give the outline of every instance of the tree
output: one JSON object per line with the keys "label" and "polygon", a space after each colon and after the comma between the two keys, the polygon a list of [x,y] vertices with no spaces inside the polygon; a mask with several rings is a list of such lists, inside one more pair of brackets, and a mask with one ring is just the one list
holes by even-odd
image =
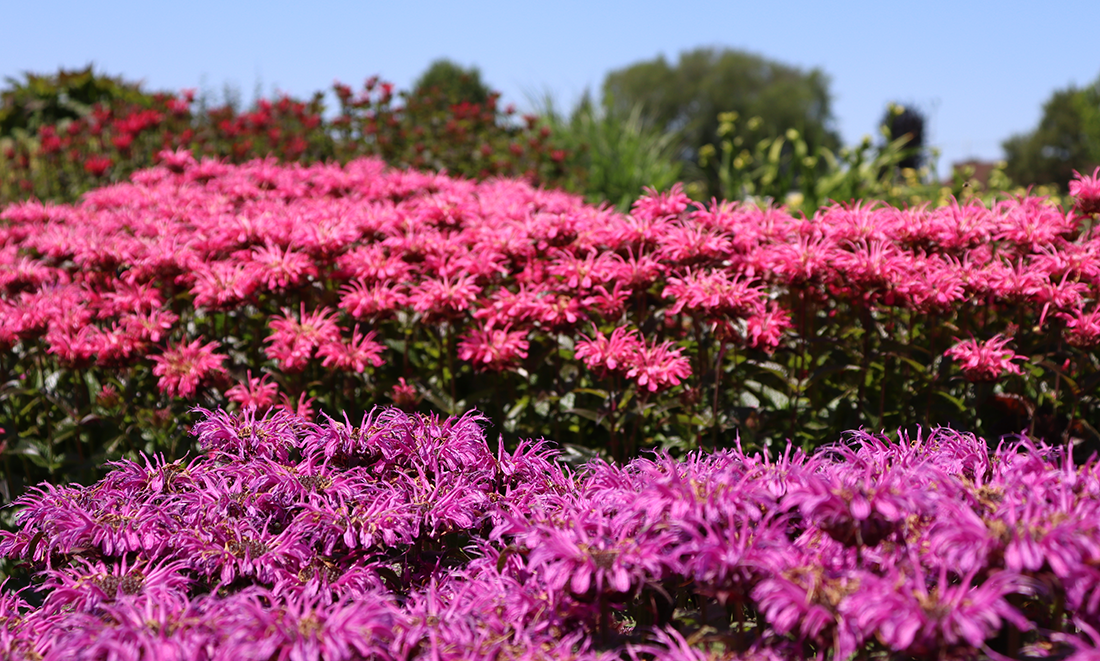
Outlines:
{"label": "tree", "polygon": [[1043,114],[1038,127],[1029,133],[1015,135],[1002,143],[1007,162],[1006,173],[1015,183],[1026,185],[1056,184],[1064,189],[1072,178],[1074,172],[1091,172],[1100,162],[1100,78],[1091,85],[1081,89],[1074,87],[1055,91],[1043,107]]}
{"label": "tree", "polygon": [[26,73],[24,82],[13,78],[6,78],[7,87],[0,91],[0,136],[11,135],[17,128],[35,132],[42,126],[56,124],[64,119],[75,119],[89,114],[95,104],[110,105],[118,101],[146,106],[151,105],[153,97],[142,91],[141,84],[96,73],[89,64],[85,69],[70,70],[60,69],[57,74],[42,75]]}
{"label": "tree", "polygon": [[890,103],[881,125],[886,129],[886,142],[893,142],[898,139],[907,136],[908,140],[905,144],[906,155],[897,163],[897,169],[909,169],[918,170],[923,164],[926,156],[925,149],[925,116],[910,105],[903,105]]}
{"label": "tree", "polygon": [[[796,129],[813,150],[819,146],[835,149],[841,141],[833,128],[828,76],[818,68],[807,71],[742,51],[727,49],[700,48],[682,53],[676,66],[670,65],[663,56],[608,73],[602,89],[609,103],[623,116],[636,105],[641,105],[647,122],[660,131],[677,133],[681,141],[680,158],[691,163],[698,161],[699,149],[718,140],[719,113],[736,112],[739,117],[754,120],[738,123],[729,138],[734,145],[754,145],[762,139],[784,135],[788,129]],[[717,174],[708,171],[708,179],[713,192]]]}
{"label": "tree", "polygon": [[465,68],[448,59],[439,59],[432,63],[416,82],[413,87],[412,96],[422,99],[432,97],[441,106],[449,106],[465,102],[478,105],[486,104],[493,92],[482,82],[479,69],[475,67]]}

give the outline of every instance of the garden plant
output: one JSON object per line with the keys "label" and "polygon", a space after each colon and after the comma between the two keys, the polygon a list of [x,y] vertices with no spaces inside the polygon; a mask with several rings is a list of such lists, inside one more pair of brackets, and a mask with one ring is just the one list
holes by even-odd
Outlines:
{"label": "garden plant", "polygon": [[513,451],[485,439],[484,420],[474,413],[447,420],[388,408],[354,420],[309,421],[288,411],[203,412],[193,429],[200,453],[173,463],[154,456],[115,463],[106,478],[88,487],[43,485],[21,499],[17,531],[0,533],[0,555],[25,561],[34,571],[34,590],[0,585],[0,654],[13,660],[96,659],[666,659],[1047,658],[1096,659],[1100,648],[1100,463],[1075,464],[1066,448],[1014,441],[991,451],[984,440],[947,429],[894,441],[859,431],[810,455],[791,448],[773,455],[730,450],[673,458],[661,453],[620,465],[594,461],[577,472],[564,466],[545,442],[521,442]]}
{"label": "garden plant", "polygon": [[865,203],[825,206],[809,218],[778,207],[721,202],[695,204],[677,188],[638,199],[629,216],[517,180],[468,181],[443,175],[390,169],[378,160],[355,160],[346,165],[280,165],[270,159],[236,166],[180,151],[161,153],[162,164],[119,184],[89,192],[77,206],[24,202],[3,210],[0,314],[3,384],[0,400],[6,490],[13,496],[40,479],[90,481],[104,461],[142,451],[175,459],[187,452],[188,409],[251,406],[358,415],[381,402],[455,415],[475,406],[511,436],[553,438],[579,457],[598,452],[621,463],[648,446],[675,451],[730,445],[737,433],[749,448],[780,447],[789,439],[808,449],[863,425],[874,431],[947,424],[993,439],[1022,431],[1045,441],[1095,448],[1100,337],[1098,235],[1092,226],[1100,190],[1097,174],[1075,181],[1076,206],[1065,210],[1034,197],[901,208]]}
{"label": "garden plant", "polygon": [[0,96],[0,203],[28,199],[73,202],[86,191],[114,182],[126,181],[133,172],[155,165],[160,150],[184,148],[198,155],[235,163],[269,157],[299,163],[345,161],[364,156],[378,156],[393,166],[443,170],[466,177],[523,176],[532,182],[553,185],[579,180],[567,150],[553,145],[549,130],[533,114],[517,118],[514,106],[498,107],[499,93],[489,91],[482,102],[447,103],[435,86],[403,91],[376,77],[369,78],[358,91],[337,81],[332,88],[340,108],[334,117],[326,117],[323,91],[304,101],[281,95],[273,99],[258,98],[251,109],[241,110],[232,102],[211,105],[193,91],[145,93],[139,85],[100,75],[88,70],[60,72],[51,76],[28,75],[25,82],[14,81]]}
{"label": "garden plant", "polygon": [[[699,149],[699,168],[674,158],[677,136],[655,132],[636,105],[624,124],[611,103],[562,118],[516,117],[475,75],[444,61],[408,93],[372,78],[358,91],[336,83],[339,113],[327,119],[320,94],[308,102],[282,97],[241,111],[78,71],[17,83],[0,106],[0,349],[0,659],[251,659],[911,659],[1100,658],[1100,228],[1100,171],[1075,175],[1065,199],[1023,192],[939,185],[911,168],[906,137],[834,152],[796,132],[754,136],[755,117],[719,114],[716,144]],[[699,200],[703,172],[724,199]]]}

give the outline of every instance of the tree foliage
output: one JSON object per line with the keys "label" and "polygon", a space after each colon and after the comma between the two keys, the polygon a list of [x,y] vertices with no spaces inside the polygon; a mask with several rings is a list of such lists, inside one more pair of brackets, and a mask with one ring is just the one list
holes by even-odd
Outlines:
{"label": "tree foliage", "polygon": [[607,201],[625,213],[646,188],[662,191],[670,189],[679,180],[684,165],[676,158],[677,142],[674,134],[660,132],[644,122],[641,105],[636,105],[625,114],[606,103],[597,103],[586,93],[568,117],[558,112],[548,97],[539,113],[551,129],[555,144],[568,154],[567,161],[570,179],[564,183],[568,190],[583,193],[588,201],[597,204]]}
{"label": "tree foliage", "polygon": [[905,105],[890,103],[882,121],[887,141],[892,142],[907,137],[904,145],[906,152],[896,166],[900,169],[909,169],[918,170],[924,163],[926,157],[925,126],[926,121],[924,115],[911,105]]}
{"label": "tree foliage", "polygon": [[442,105],[452,105],[464,102],[472,104],[486,104],[492,92],[482,81],[479,69],[475,67],[466,68],[446,58],[434,61],[415,83],[412,92],[417,97],[434,97]]}
{"label": "tree foliage", "polygon": [[1071,87],[1055,91],[1043,107],[1043,114],[1038,127],[1030,132],[1016,135],[1002,143],[1007,162],[1006,173],[1014,182],[1025,185],[1056,184],[1064,189],[1073,176],[1074,171],[1089,172],[1100,163],[1100,77],[1095,82],[1084,88]]}
{"label": "tree foliage", "polygon": [[828,75],[816,68],[806,71],[750,53],[729,49],[700,48],[682,53],[674,66],[662,56],[613,71],[605,79],[603,91],[615,108],[626,114],[638,103],[643,107],[646,120],[657,130],[677,133],[681,139],[681,157],[694,163],[702,146],[715,142],[719,126],[718,114],[734,111],[740,116],[760,120],[739,124],[735,133],[729,137],[734,146],[757,144],[760,139],[784,135],[788,129],[796,129],[812,148],[819,146],[835,149],[841,141],[834,129]]}
{"label": "tree foliage", "polygon": [[10,77],[6,79],[7,86],[0,95],[0,136],[9,135],[16,129],[35,131],[43,125],[56,124],[65,119],[76,119],[87,114],[94,104],[128,103],[149,106],[152,102],[152,97],[141,90],[141,84],[97,73],[90,64],[83,69],[70,70],[60,69],[57,73],[44,75],[25,73],[22,81]]}

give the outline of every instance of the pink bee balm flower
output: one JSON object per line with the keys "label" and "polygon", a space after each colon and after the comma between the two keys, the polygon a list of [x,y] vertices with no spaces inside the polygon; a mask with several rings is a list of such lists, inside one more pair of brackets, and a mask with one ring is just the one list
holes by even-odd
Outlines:
{"label": "pink bee balm flower", "polygon": [[1088,348],[1100,345],[1100,306],[1090,312],[1086,312],[1083,308],[1060,315],[1065,321],[1066,330],[1065,335],[1067,342],[1075,347]]}
{"label": "pink bee balm flower", "polygon": [[240,404],[244,407],[254,407],[258,409],[266,409],[271,407],[274,402],[278,389],[278,384],[268,382],[270,375],[265,374],[260,377],[253,377],[248,369],[246,381],[239,383],[228,390],[225,394],[229,400]]}
{"label": "pink bee balm flower", "polygon": [[644,348],[644,343],[639,337],[637,329],[629,329],[625,327],[619,327],[612,332],[609,338],[597,330],[593,339],[583,335],[584,340],[576,342],[575,357],[584,361],[589,369],[608,372],[625,371],[633,365],[637,356]]}
{"label": "pink bee balm flower", "polygon": [[158,384],[160,391],[172,397],[188,398],[194,395],[199,383],[211,373],[227,373],[222,365],[226,357],[213,353],[220,345],[216,340],[203,345],[201,336],[189,343],[178,344],[167,349],[159,356],[150,356],[156,364],[153,370],[154,375],[160,377]]}
{"label": "pink bee balm flower", "polygon": [[[161,164],[171,171],[177,173],[181,173],[197,164],[191,152],[183,147],[174,151],[165,149],[158,153],[157,157]],[[179,102],[173,99],[170,103],[175,102]]]}
{"label": "pink bee balm flower", "polygon": [[268,357],[279,362],[281,369],[288,371],[300,370],[305,367],[317,347],[325,344],[340,343],[340,330],[334,319],[334,311],[328,308],[320,308],[307,315],[303,302],[297,320],[289,310],[284,310],[283,316],[274,318],[269,322],[273,332],[265,341],[271,344],[264,350]]}
{"label": "pink bee balm flower", "polygon": [[789,314],[773,304],[747,318],[745,325],[745,340],[748,345],[754,348],[763,350],[770,354],[778,347],[786,331],[792,327]]}
{"label": "pink bee balm flower", "polygon": [[684,192],[682,184],[678,183],[665,193],[660,193],[653,188],[645,187],[645,194],[632,205],[632,214],[643,219],[653,219],[677,216],[685,210],[692,201]]}
{"label": "pink bee balm flower", "polygon": [[999,334],[983,343],[973,339],[962,341],[947,350],[944,354],[960,362],[960,366],[969,381],[994,381],[1006,374],[1022,374],[1021,368],[1011,361],[1025,359],[1025,357],[1014,353],[1011,349],[1006,349],[1005,345],[1012,340]]}
{"label": "pink bee balm flower", "polygon": [[672,342],[667,341],[657,345],[642,348],[626,376],[636,380],[638,386],[652,392],[665,389],[680,384],[680,380],[691,375],[690,361],[682,356],[681,349],[674,346]]}
{"label": "pink bee balm flower", "polygon": [[1082,214],[1093,214],[1100,213],[1100,168],[1098,166],[1091,177],[1085,176],[1075,172],[1077,178],[1069,183],[1069,194],[1077,199],[1076,207]]}
{"label": "pink bee balm flower", "polygon": [[460,340],[458,354],[462,360],[472,362],[477,369],[495,371],[510,370],[520,360],[526,358],[529,345],[526,331],[511,331],[509,325],[502,328],[476,329]]}
{"label": "pink bee balm flower", "polygon": [[674,302],[668,314],[677,314],[686,308],[692,311],[700,310],[709,315],[722,316],[740,316],[764,310],[763,296],[759,287],[751,286],[747,280],[737,276],[731,278],[721,271],[701,272],[689,272],[683,278],[671,277],[661,296],[667,298],[674,298]]}
{"label": "pink bee balm flower", "polygon": [[402,376],[393,387],[390,396],[396,406],[402,410],[409,411],[416,407],[420,401],[420,397],[414,385],[408,384]]}
{"label": "pink bee balm flower", "polygon": [[386,348],[374,340],[376,333],[371,331],[364,335],[360,332],[358,324],[353,330],[352,340],[348,343],[340,341],[327,341],[322,343],[317,351],[317,356],[323,358],[323,366],[327,367],[334,366],[338,369],[360,373],[364,372],[368,363],[375,367],[381,366],[385,361],[380,356]]}

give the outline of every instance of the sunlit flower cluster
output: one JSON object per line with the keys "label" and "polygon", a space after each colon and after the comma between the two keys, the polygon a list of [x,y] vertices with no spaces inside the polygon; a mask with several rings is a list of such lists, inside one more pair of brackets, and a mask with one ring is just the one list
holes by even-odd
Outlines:
{"label": "sunlit flower cluster", "polygon": [[[477,182],[422,172],[388,169],[380,160],[360,159],[347,164],[279,165],[273,159],[233,165],[179,151],[160,154],[162,165],[135,173],[132,182],[91,191],[76,206],[23,202],[0,211],[0,344],[11,351],[13,373],[66,375],[81,383],[83,370],[122,376],[132,385],[151,372],[164,401],[175,398],[216,406],[232,403],[336,409],[390,400],[401,378],[403,402],[427,400],[439,410],[501,405],[492,398],[464,399],[464,395],[490,392],[513,373],[529,404],[515,410],[521,418],[568,416],[590,409],[613,439],[629,420],[667,438],[672,417],[729,430],[743,424],[748,409],[774,406],[773,415],[796,422],[804,406],[827,428],[852,420],[840,405],[854,393],[879,412],[916,410],[929,389],[960,399],[955,373],[1020,393],[1057,393],[1082,400],[1056,409],[1084,414],[1096,406],[1083,391],[1036,385],[1024,361],[1059,379],[1046,365],[1067,363],[1076,382],[1097,373],[1096,359],[1081,355],[1099,344],[1100,233],[1082,223],[1082,209],[1065,211],[1034,197],[900,209],[870,204],[830,205],[806,219],[780,208],[723,202],[693,203],[679,186],[663,193],[647,192],[627,215],[510,178]],[[1020,355],[982,357],[963,346],[950,350],[951,330],[965,327],[979,346],[1012,342]],[[872,394],[894,356],[907,364],[900,404]],[[1090,203],[1095,176],[1074,183],[1082,205]],[[75,400],[56,409],[76,419],[91,413]],[[634,402],[643,409],[612,415],[613,402]],[[921,422],[956,423],[950,416],[929,413]],[[699,436],[694,429],[677,433],[680,439]]]}

